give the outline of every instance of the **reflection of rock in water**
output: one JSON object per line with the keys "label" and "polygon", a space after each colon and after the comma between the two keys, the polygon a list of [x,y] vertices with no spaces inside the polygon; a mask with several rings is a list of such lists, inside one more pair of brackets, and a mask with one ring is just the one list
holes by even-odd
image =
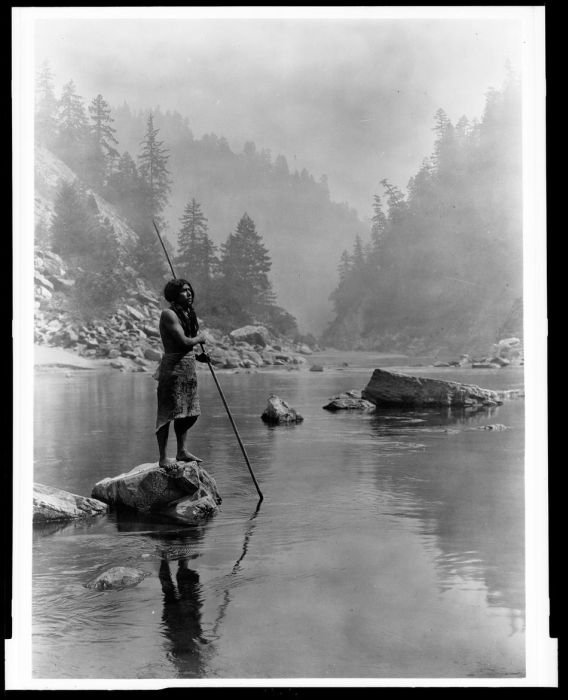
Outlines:
{"label": "reflection of rock in water", "polygon": [[[393,496],[392,515],[416,520],[419,530],[430,539],[433,535],[440,554],[436,561],[442,589],[461,585],[460,581],[478,581],[487,591],[487,602],[492,606],[508,608],[514,618],[515,628],[519,626],[518,616],[524,612],[524,490],[523,447],[513,429],[485,437],[484,432],[470,430],[472,425],[484,423],[500,409],[489,408],[483,412],[457,411],[381,411],[370,420],[374,436],[386,444],[389,438],[396,436],[399,449],[394,457],[386,448],[383,454],[390,454],[375,472],[375,479],[380,490]],[[447,433],[448,442],[444,444],[444,463],[440,463],[440,453],[430,446],[418,453],[411,448],[417,438],[431,434],[433,440],[437,434]],[[472,443],[473,435],[478,435],[479,439]],[[499,448],[495,449],[495,439],[499,440]],[[413,421],[417,418],[424,420],[419,424]]]}

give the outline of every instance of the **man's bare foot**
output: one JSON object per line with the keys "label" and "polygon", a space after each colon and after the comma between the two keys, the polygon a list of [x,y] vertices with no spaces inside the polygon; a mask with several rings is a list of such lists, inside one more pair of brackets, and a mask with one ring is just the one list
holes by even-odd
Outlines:
{"label": "man's bare foot", "polygon": [[159,461],[159,467],[164,468],[170,467],[176,464],[176,460],[169,458],[165,458],[160,460]]}
{"label": "man's bare foot", "polygon": [[187,462],[195,461],[196,462],[202,462],[203,460],[185,450],[183,450],[176,455],[176,461]]}

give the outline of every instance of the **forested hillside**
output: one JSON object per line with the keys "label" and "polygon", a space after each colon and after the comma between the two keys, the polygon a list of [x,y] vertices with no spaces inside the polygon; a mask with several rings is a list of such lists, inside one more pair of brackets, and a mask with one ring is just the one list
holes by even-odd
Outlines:
{"label": "forested hillside", "polygon": [[[245,143],[241,152],[232,151],[226,139],[211,133],[195,139],[187,120],[177,113],[163,112],[158,109],[152,112],[154,123],[170,153],[169,161],[172,183],[169,201],[164,210],[164,218],[168,223],[168,235],[175,241],[184,209],[193,198],[199,202],[203,213],[207,218],[211,239],[218,246],[225,241],[244,211],[253,219],[270,252],[272,263],[271,279],[278,303],[290,311],[304,329],[320,333],[330,319],[329,295],[333,287],[337,253],[366,231],[355,211],[346,205],[331,201],[325,176],[315,178],[304,169],[299,172],[289,167],[286,157],[257,147],[253,141]],[[149,112],[134,115],[126,104],[114,111],[116,132],[127,151],[136,152]]]}
{"label": "forested hillside", "polygon": [[436,138],[434,151],[411,180],[406,194],[386,180],[382,181],[382,191],[375,196],[372,228],[368,239],[357,238],[352,249],[344,251],[339,262],[339,281],[332,295],[336,317],[324,334],[324,341],[335,346],[420,352],[435,349],[467,352],[486,349],[500,338],[514,335],[522,339],[522,220],[521,119],[520,86],[512,74],[501,91],[489,89],[482,119],[470,122],[464,116],[454,125],[441,108],[436,114],[434,128]]}
{"label": "forested hillside", "polygon": [[156,109],[134,114],[126,103],[114,110],[100,94],[85,101],[71,79],[56,97],[49,65],[38,75],[36,107],[36,162],[44,176],[55,161],[67,175],[38,187],[36,242],[53,250],[70,265],[86,271],[75,292],[76,309],[92,313],[107,306],[139,277],[158,292],[170,273],[156,235],[154,221],[165,236],[178,275],[187,275],[195,284],[200,314],[210,326],[225,330],[253,322],[263,323],[277,333],[298,337],[323,334],[323,343],[334,347],[421,352],[443,349],[453,352],[482,351],[504,336],[522,336],[522,235],[520,85],[512,74],[501,90],[489,89],[482,119],[452,123],[442,109],[434,115],[435,149],[408,184],[406,192],[384,179],[372,203],[375,216],[367,227],[348,205],[331,202],[325,177],[291,170],[286,158],[246,142],[241,153],[232,151],[226,139],[211,133],[196,139],[185,116]]}
{"label": "forested hillside", "polygon": [[[289,328],[292,315],[304,332],[321,332],[331,317],[329,295],[333,287],[337,253],[366,230],[353,209],[331,201],[324,175],[317,180],[306,171],[292,171],[283,155],[272,156],[267,150],[258,150],[253,142],[244,143],[242,153],[233,152],[225,139],[212,133],[195,139],[187,118],[177,113],[164,113],[158,108],[133,115],[126,103],[114,110],[101,95],[84,98],[72,80],[65,84],[59,97],[55,95],[50,67],[45,64],[38,78],[36,121],[37,142],[65,162],[91,191],[108,201],[141,239],[133,255],[134,268],[146,279],[158,287],[167,271],[151,220],[156,220],[178,262],[193,281],[197,277],[201,313],[215,315],[214,322],[223,325],[226,313],[239,315],[232,321],[252,320],[267,321],[257,309],[242,309],[234,302],[235,292],[218,282],[227,268],[226,245],[245,215],[253,224],[260,258],[266,257],[261,274],[269,275],[269,299],[274,310],[269,314]],[[197,208],[201,222],[198,237],[192,233],[187,211]]]}

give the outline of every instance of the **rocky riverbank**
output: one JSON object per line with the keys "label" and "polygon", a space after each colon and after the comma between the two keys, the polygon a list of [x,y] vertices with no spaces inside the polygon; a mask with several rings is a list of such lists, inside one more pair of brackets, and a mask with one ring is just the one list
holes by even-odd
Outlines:
{"label": "rocky riverbank", "polygon": [[[120,303],[115,311],[100,319],[78,322],[69,311],[65,310],[65,299],[75,282],[65,269],[61,258],[52,252],[36,252],[34,338],[37,348],[61,349],[83,361],[81,369],[105,365],[117,370],[140,372],[153,371],[162,354],[162,347],[158,327],[161,310],[167,306],[140,281],[131,295]],[[267,366],[297,368],[306,363],[314,348],[272,335],[263,325],[252,325],[236,328],[228,333],[207,327],[200,321],[207,339],[206,349],[216,369],[259,368]],[[49,361],[43,352],[43,361],[39,365],[66,366],[65,359]],[[42,353],[38,351],[35,357],[42,359]]]}

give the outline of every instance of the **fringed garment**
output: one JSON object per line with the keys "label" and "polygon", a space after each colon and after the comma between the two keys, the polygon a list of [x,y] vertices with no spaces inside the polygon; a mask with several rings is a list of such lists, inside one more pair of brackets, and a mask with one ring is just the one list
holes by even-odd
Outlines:
{"label": "fringed garment", "polygon": [[158,382],[157,393],[158,405],[156,427],[156,432],[164,425],[175,419],[199,416],[201,412],[197,388],[196,360],[193,351],[185,353],[167,353],[163,355],[158,370]]}
{"label": "fringed garment", "polygon": [[[185,353],[167,353],[163,355],[155,375],[158,381],[157,393],[158,405],[156,427],[156,432],[163,426],[174,419],[200,416],[200,406],[197,388],[196,359],[192,349]],[[199,327],[193,308],[186,310],[173,302],[170,307],[177,315],[183,328],[185,335],[191,338],[197,334]]]}

